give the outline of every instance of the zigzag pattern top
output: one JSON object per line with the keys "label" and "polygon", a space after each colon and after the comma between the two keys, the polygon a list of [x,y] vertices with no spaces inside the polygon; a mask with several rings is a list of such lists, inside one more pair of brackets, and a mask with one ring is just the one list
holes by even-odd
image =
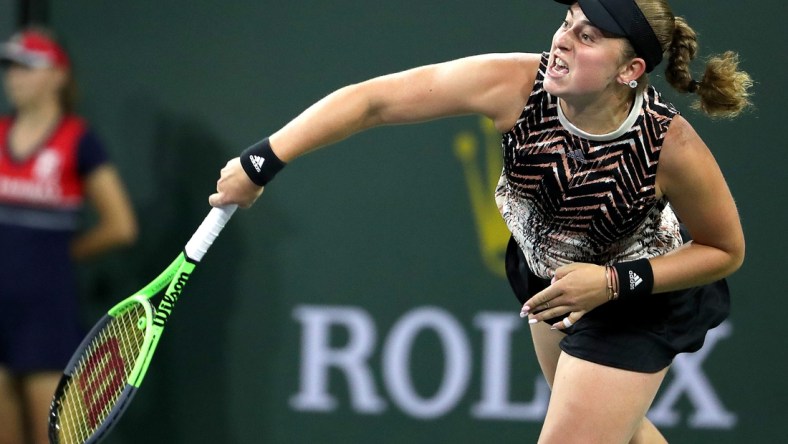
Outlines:
{"label": "zigzag pattern top", "polygon": [[542,88],[548,57],[545,52],[530,97],[516,125],[502,137],[504,168],[495,192],[497,205],[507,225],[524,253],[531,271],[543,278],[550,278],[559,266],[574,262],[607,264],[663,254],[682,245],[678,221],[666,200],[656,198],[655,179],[662,143],[670,122],[678,112],[671,104],[664,102],[653,87],[648,87],[636,100],[629,117],[617,131],[601,136],[588,134],[573,126],[563,115],[557,99]]}

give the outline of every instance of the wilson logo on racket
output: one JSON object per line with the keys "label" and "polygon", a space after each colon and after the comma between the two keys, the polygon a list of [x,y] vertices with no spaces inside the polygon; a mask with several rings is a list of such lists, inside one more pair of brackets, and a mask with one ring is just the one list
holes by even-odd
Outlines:
{"label": "wilson logo on racket", "polygon": [[164,327],[170,314],[182,291],[182,290],[189,278],[190,274],[186,272],[181,272],[175,281],[171,292],[164,295],[158,306],[152,322],[157,326]]}
{"label": "wilson logo on racket", "polygon": [[95,428],[103,418],[103,411],[109,400],[125,383],[125,374],[124,361],[121,355],[118,338],[112,337],[96,348],[95,353],[87,360],[84,372],[93,378],[79,380],[83,400],[87,410],[87,417],[91,428]]}

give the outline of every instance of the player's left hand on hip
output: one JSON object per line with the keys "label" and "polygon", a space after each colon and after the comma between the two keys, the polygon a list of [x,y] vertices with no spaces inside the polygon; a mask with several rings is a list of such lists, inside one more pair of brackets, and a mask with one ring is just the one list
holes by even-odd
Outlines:
{"label": "player's left hand on hip", "polygon": [[524,303],[520,317],[529,316],[529,323],[536,323],[548,319],[563,317],[563,320],[553,325],[556,329],[565,329],[571,327],[587,312],[607,301],[605,270],[603,266],[585,263],[573,263],[558,268],[550,286],[541,291]]}

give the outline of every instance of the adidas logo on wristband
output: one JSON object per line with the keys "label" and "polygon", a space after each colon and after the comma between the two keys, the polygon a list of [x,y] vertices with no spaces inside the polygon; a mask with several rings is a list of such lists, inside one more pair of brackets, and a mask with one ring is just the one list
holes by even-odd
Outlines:
{"label": "adidas logo on wristband", "polygon": [[654,281],[652,269],[648,259],[644,258],[633,261],[621,262],[612,265],[616,273],[620,278],[619,283],[619,297],[624,298],[643,296],[647,296],[652,293]]}
{"label": "adidas logo on wristband", "polygon": [[268,138],[254,144],[242,152],[239,158],[242,167],[252,182],[259,186],[265,186],[286,164],[279,159],[273,151],[270,146]]}
{"label": "adidas logo on wristband", "polygon": [[639,285],[643,282],[642,278],[636,273],[635,272],[630,270],[629,273],[630,290],[633,290]]}
{"label": "adidas logo on wristband", "polygon": [[261,172],[263,164],[264,164],[265,160],[266,159],[262,157],[257,155],[250,155],[249,158],[253,166],[258,173]]}

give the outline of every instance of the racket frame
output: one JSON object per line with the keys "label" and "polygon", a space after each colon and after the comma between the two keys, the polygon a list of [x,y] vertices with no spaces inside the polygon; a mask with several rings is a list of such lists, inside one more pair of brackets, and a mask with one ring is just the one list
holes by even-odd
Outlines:
{"label": "racket frame", "polygon": [[[139,327],[145,329],[143,342],[132,369],[125,381],[125,385],[110,411],[84,444],[96,444],[109,433],[127,408],[145,376],[169,316],[191,274],[210,246],[237,208],[234,204],[223,208],[213,208],[186,245],[185,249],[154,279],[133,295],[126,298],[115,305],[99,320],[85,337],[73,355],[65,369],[55,392],[49,414],[49,437],[52,444],[60,444],[59,429],[59,420],[61,399],[75,370],[84,357],[83,354],[108,323],[134,305],[143,305],[145,313],[144,325]],[[156,308],[151,305],[152,298],[161,293],[166,288]]]}
{"label": "racket frame", "polygon": [[[83,358],[83,354],[93,341],[116,316],[122,313],[132,305],[141,305],[145,311],[145,319],[151,319],[153,310],[148,298],[137,294],[123,300],[114,306],[99,320],[85,337],[67,365],[55,391],[49,415],[49,436],[51,444],[57,444],[61,441],[58,428],[60,414],[59,403],[68,384],[72,380],[72,375]],[[99,442],[114,426],[131,401],[139,385],[130,384],[131,377],[139,373],[143,363],[138,354],[134,368],[127,379],[123,389],[113,407],[99,426],[92,434],[85,443],[92,444]],[[148,350],[153,339],[152,329],[146,328],[141,350]]]}

